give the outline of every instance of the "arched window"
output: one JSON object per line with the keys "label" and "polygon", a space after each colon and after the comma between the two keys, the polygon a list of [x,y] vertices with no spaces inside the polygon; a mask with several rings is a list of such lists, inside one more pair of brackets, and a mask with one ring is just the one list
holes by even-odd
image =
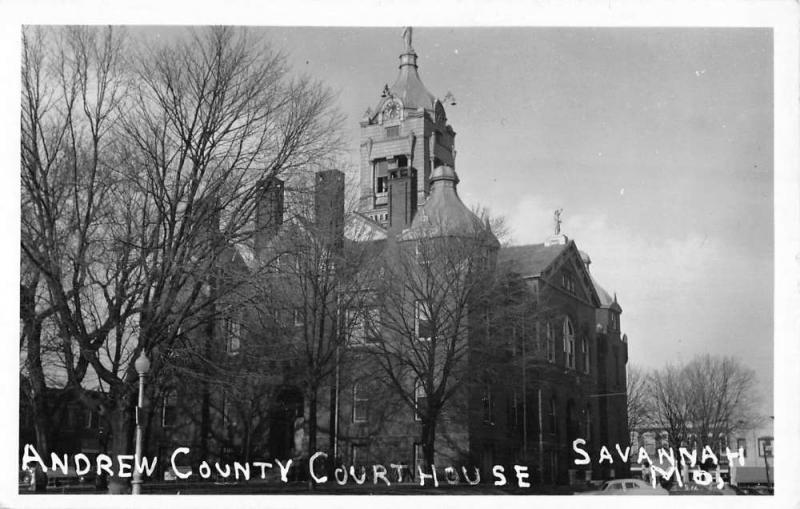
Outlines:
{"label": "arched window", "polygon": [[571,369],[575,369],[575,334],[573,325],[569,317],[565,317],[563,327],[563,342],[566,366]]}

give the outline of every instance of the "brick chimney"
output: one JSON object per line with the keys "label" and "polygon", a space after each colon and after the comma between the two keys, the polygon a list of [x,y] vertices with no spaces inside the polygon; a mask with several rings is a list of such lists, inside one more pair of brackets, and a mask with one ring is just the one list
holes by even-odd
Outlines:
{"label": "brick chimney", "polygon": [[320,234],[330,247],[337,250],[343,248],[344,230],[344,173],[336,169],[317,172],[315,178],[314,210],[315,214],[315,223]]}
{"label": "brick chimney", "polygon": [[259,197],[256,207],[255,253],[257,258],[261,259],[264,252],[270,241],[277,233],[283,222],[284,200],[284,182],[276,177],[268,177],[257,184]]}
{"label": "brick chimney", "polygon": [[417,209],[417,180],[416,171],[412,168],[399,168],[391,172],[388,183],[388,204],[389,230],[392,234],[396,234],[410,226]]}

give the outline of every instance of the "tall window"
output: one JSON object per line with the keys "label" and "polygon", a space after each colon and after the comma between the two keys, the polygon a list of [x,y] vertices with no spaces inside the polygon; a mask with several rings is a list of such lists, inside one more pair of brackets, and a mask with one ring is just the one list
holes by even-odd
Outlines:
{"label": "tall window", "polygon": [[551,323],[547,321],[545,329],[545,338],[546,344],[547,360],[550,362],[555,362],[555,337],[553,327]]}
{"label": "tall window", "polygon": [[353,386],[353,422],[358,423],[363,422],[367,422],[368,414],[368,399],[363,384],[355,383]]}
{"label": "tall window", "polygon": [[551,433],[557,433],[558,429],[557,414],[557,404],[555,396],[550,399],[549,413],[550,429]]}
{"label": "tall window", "polygon": [[585,336],[583,336],[580,341],[581,346],[581,350],[582,366],[584,373],[590,373],[590,358],[588,342],[588,338]]}
{"label": "tall window", "polygon": [[585,411],[585,438],[587,442],[591,442],[592,432],[592,419],[591,406],[587,404]]}
{"label": "tall window", "polygon": [[433,333],[433,329],[430,318],[429,308],[424,301],[419,300],[415,302],[415,327],[416,337],[420,340],[431,340]]}
{"label": "tall window", "polygon": [[362,345],[366,343],[365,325],[363,319],[363,315],[359,309],[348,309],[345,314],[345,330],[350,329],[350,345],[355,346]]}
{"label": "tall window", "polygon": [[88,429],[97,429],[99,426],[99,414],[97,410],[93,409],[87,409],[86,414],[85,427]]}
{"label": "tall window", "polygon": [[427,411],[427,394],[425,390],[424,386],[420,380],[417,380],[415,384],[415,421],[421,421],[424,413]]}
{"label": "tall window", "polygon": [[568,368],[575,369],[575,335],[574,328],[570,319],[567,316],[564,320],[563,329],[563,337],[564,349],[566,365]]}
{"label": "tall window", "polygon": [[238,321],[231,317],[227,317],[224,322],[225,328],[226,352],[230,355],[234,355],[238,354],[240,347],[241,329],[241,325]]}
{"label": "tall window", "polygon": [[375,176],[375,194],[385,194],[388,190],[388,163],[384,158],[375,162],[374,166]]}
{"label": "tall window", "polygon": [[366,461],[365,446],[360,444],[351,444],[351,464],[355,466],[365,462]]}
{"label": "tall window", "polygon": [[365,337],[366,343],[376,343],[381,341],[380,330],[380,311],[378,307],[370,307],[365,310]]}
{"label": "tall window", "polygon": [[567,272],[562,272],[562,287],[567,291],[571,293],[575,293],[575,285],[574,278],[572,274]]}
{"label": "tall window", "polygon": [[485,387],[482,399],[483,409],[483,417],[484,423],[491,425],[495,425],[494,412],[494,403],[490,384],[487,383]]}
{"label": "tall window", "polygon": [[163,395],[162,418],[162,427],[170,427],[175,425],[177,420],[177,391],[170,389]]}
{"label": "tall window", "polygon": [[738,438],[737,441],[737,449],[742,449],[744,458],[745,457],[747,457],[747,442],[745,438]]}
{"label": "tall window", "polygon": [[510,401],[510,408],[508,422],[509,420],[509,426],[511,430],[516,430],[521,428],[521,424],[523,415],[523,407],[522,402],[517,391],[513,391],[512,398]]}

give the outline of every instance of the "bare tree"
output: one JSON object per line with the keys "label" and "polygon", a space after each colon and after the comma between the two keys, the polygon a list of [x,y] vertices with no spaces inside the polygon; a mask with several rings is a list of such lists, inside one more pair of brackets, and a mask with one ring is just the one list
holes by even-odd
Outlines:
{"label": "bare tree", "polygon": [[656,426],[667,432],[670,446],[676,448],[687,443],[690,427],[689,420],[690,402],[687,397],[688,393],[688,388],[681,368],[674,365],[668,365],[652,373],[648,380],[648,387],[653,409],[653,421]]}
{"label": "bare tree", "polygon": [[[23,135],[23,203],[30,203],[33,237],[23,236],[23,252],[46,281],[49,302],[55,308],[68,384],[78,390],[89,369],[107,395],[104,411],[111,428],[111,453],[129,451],[136,376],[132,361],[142,349],[154,355],[154,372],[170,362],[165,355],[186,326],[199,327],[222,312],[217,304],[240,290],[241,282],[231,281],[221,270],[232,247],[248,244],[254,235],[253,216],[263,179],[323,161],[338,148],[337,116],[331,107],[331,93],[308,79],[290,79],[283,58],[246,33],[225,27],[189,32],[185,38],[139,52],[131,65],[123,59],[124,50],[112,29],[69,28],[56,56],[55,79],[59,109],[46,112],[64,121],[53,135],[27,127],[29,134]],[[29,119],[40,126],[44,107],[23,109],[23,132]],[[45,137],[62,140],[56,153],[41,145]],[[35,93],[23,93],[23,102],[42,95],[30,86]],[[202,353],[207,343],[195,346]]]}
{"label": "bare tree", "polygon": [[727,445],[729,436],[736,431],[751,428],[758,419],[755,410],[755,395],[754,391],[755,375],[752,369],[746,367],[737,359],[730,357],[717,357],[706,354],[693,359],[683,368],[687,384],[687,396],[691,402],[689,409],[689,419],[692,424],[692,432],[700,446],[708,445],[717,451],[722,444]]}
{"label": "bare tree", "polygon": [[[131,294],[116,287],[116,282],[129,278],[131,269],[125,257],[109,257],[113,216],[112,204],[118,187],[112,169],[118,162],[111,133],[125,95],[122,54],[122,38],[112,29],[96,30],[74,27],[56,30],[26,28],[23,33],[22,80],[22,135],[21,316],[27,352],[26,364],[30,383],[37,434],[41,439],[47,434],[44,398],[46,373],[59,368],[53,362],[43,363],[42,324],[45,319],[51,320],[48,339],[59,342],[62,374],[59,384],[81,397],[81,384],[89,369],[98,363],[98,349],[112,330],[133,313]],[[93,400],[83,398],[84,404],[93,405]]]}
{"label": "bare tree", "polygon": [[670,365],[655,371],[648,377],[646,393],[649,399],[645,404],[650,405],[653,423],[667,432],[670,447],[691,446],[701,448],[707,445],[716,451],[722,444],[726,444],[731,433],[752,426],[756,420],[754,385],[755,377],[753,371],[734,358],[702,355],[681,366]]}
{"label": "bare tree", "polygon": [[422,425],[421,441],[426,464],[433,465],[437,428],[448,403],[473,380],[469,362],[469,353],[480,330],[487,326],[487,298],[493,287],[493,271],[497,242],[490,230],[481,223],[476,223],[474,235],[456,236],[443,236],[436,233],[442,230],[441,225],[431,224],[430,235],[421,235],[390,245],[384,259],[378,294],[380,298],[380,327],[385,335],[373,351],[373,357],[380,367],[378,377],[415,412]]}
{"label": "bare tree", "polygon": [[632,432],[639,432],[643,426],[651,423],[652,416],[652,412],[650,396],[648,392],[647,377],[644,371],[637,366],[629,365],[627,368],[627,405],[628,429]]}

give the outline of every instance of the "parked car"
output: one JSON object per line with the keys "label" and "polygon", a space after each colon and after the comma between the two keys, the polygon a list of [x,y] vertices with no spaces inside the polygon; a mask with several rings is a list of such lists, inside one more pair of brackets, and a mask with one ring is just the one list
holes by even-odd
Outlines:
{"label": "parked car", "polygon": [[630,479],[618,479],[606,481],[600,486],[599,490],[594,491],[590,491],[579,493],[585,495],[666,495],[670,494],[667,490],[658,486],[653,489],[652,485],[640,479],[628,478]]}

